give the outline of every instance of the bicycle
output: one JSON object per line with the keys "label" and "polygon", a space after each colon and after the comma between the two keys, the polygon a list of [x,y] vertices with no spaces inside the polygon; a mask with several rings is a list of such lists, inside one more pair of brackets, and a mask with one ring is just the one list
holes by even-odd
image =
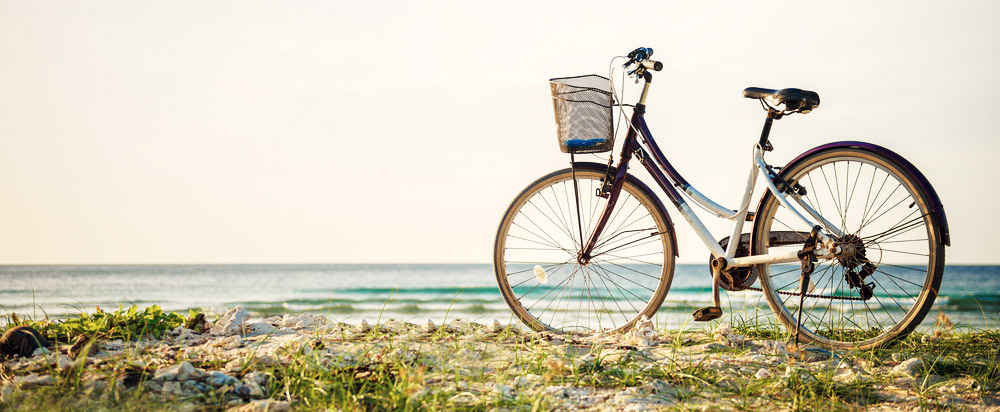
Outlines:
{"label": "bicycle", "polygon": [[[673,223],[658,195],[628,171],[630,160],[638,160],[711,252],[714,305],[694,311],[695,321],[709,321],[722,316],[720,291],[761,291],[782,325],[800,339],[827,347],[863,349],[884,345],[913,331],[929,311],[940,287],[949,232],[943,205],[929,182],[908,160],[877,144],[849,141],[833,142],[809,150],[779,168],[766,162],[763,154],[774,149],[768,137],[773,123],[787,115],[808,113],[819,106],[819,94],[808,90],[747,88],[742,96],[758,100],[768,113],[760,136],[753,146],[753,164],[738,209],[729,209],[704,196],[674,168],[657,145],[644,119],[653,72],[662,70],[662,63],[650,59],[653,49],[640,47],[623,57],[622,71],[643,86],[636,105],[618,103],[610,78],[594,75],[550,79],[561,150],[570,154],[570,168],[549,173],[527,186],[511,203],[500,222],[494,246],[494,269],[501,294],[516,316],[533,330],[578,333],[628,330],[643,316],[651,318],[662,304],[671,285],[677,249]],[[617,165],[575,161],[576,154],[612,151],[616,135],[612,123],[614,107],[629,121]],[[715,216],[735,222],[729,236],[717,241],[690,207],[693,202]],[[767,186],[754,211],[748,210],[758,175]],[[742,233],[746,222],[751,222],[750,233]],[[623,111],[632,106],[630,119]]]}

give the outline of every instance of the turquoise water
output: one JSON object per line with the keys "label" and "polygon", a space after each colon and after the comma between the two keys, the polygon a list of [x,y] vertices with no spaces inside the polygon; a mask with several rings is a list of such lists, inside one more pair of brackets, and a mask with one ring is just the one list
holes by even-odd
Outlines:
{"label": "turquoise water", "polygon": [[[256,316],[302,312],[322,313],[334,320],[348,322],[394,318],[416,322],[461,318],[484,322],[499,320],[504,323],[515,321],[497,289],[491,265],[481,264],[335,264],[331,265],[100,265],[78,266],[0,266],[0,313],[25,313],[36,318],[45,316],[59,318],[100,307],[107,309],[135,303],[141,307],[157,304],[166,310],[183,311],[193,308],[217,314],[240,304]],[[947,266],[935,310],[943,312],[961,327],[997,327],[1000,314],[1000,266]],[[666,301],[654,320],[669,327],[692,326],[690,312],[697,307],[707,306],[711,298],[709,270],[706,265],[678,265]],[[724,310],[773,316],[760,293],[746,291],[724,295]],[[932,312],[924,326],[933,326]]]}

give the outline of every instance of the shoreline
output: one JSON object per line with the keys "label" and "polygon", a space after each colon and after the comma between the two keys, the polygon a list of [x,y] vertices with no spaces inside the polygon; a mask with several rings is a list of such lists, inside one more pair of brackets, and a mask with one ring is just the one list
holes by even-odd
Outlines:
{"label": "shoreline", "polygon": [[[93,344],[96,351],[70,358],[67,345],[29,358],[13,358],[0,363],[0,409],[27,410],[52,407],[57,410],[103,407],[148,410],[369,410],[373,409],[630,410],[847,409],[912,410],[918,407],[993,411],[1000,402],[997,392],[997,347],[1000,330],[941,335],[914,335],[885,350],[855,352],[808,349],[790,355],[779,331],[716,325],[712,331],[658,331],[647,320],[628,333],[585,337],[527,332],[515,325],[485,325],[456,319],[445,325],[405,323],[397,320],[355,325],[331,322],[321,315],[303,314],[252,320],[236,307],[214,323],[168,329],[159,339],[147,337],[138,340],[100,339]],[[988,346],[970,347],[972,340]]]}

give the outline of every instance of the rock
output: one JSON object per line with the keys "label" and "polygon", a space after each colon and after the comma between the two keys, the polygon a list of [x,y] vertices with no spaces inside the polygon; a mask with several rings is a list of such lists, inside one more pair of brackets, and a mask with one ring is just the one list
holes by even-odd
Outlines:
{"label": "rock", "polygon": [[213,371],[207,374],[209,375],[205,378],[205,382],[209,385],[217,387],[227,385],[231,385],[235,386],[236,384],[240,383],[239,379],[221,372]]}
{"label": "rock", "polygon": [[504,399],[512,399],[513,397],[512,391],[511,387],[506,385],[500,384],[495,384],[493,390],[493,392],[497,394],[500,397]]}
{"label": "rock", "polygon": [[90,381],[83,384],[81,388],[84,393],[94,393],[104,391],[108,386],[107,382],[100,380],[96,380],[94,381]]}
{"label": "rock", "polygon": [[786,344],[782,342],[778,341],[773,341],[770,340],[761,342],[762,350],[766,353],[773,355],[788,355],[788,350]]}
{"label": "rock", "polygon": [[243,384],[238,384],[235,389],[235,391],[237,394],[246,398],[263,398],[264,394],[263,389],[256,382],[250,381],[244,381]]}
{"label": "rock", "polygon": [[272,399],[267,399],[263,400],[257,400],[241,405],[235,406],[227,410],[227,412],[286,412],[290,410],[290,404],[286,401],[279,401]]}
{"label": "rock", "polygon": [[823,350],[804,350],[805,362],[815,362],[824,361],[829,359],[833,356],[830,352]]}
{"label": "rock", "polygon": [[240,306],[237,306],[229,310],[212,326],[210,331],[212,335],[219,336],[227,336],[242,333],[244,324],[249,318],[247,311]]}
{"label": "rock", "polygon": [[910,377],[915,378],[919,376],[924,364],[922,358],[911,358],[894,367],[891,371],[892,374],[909,376]]}
{"label": "rock", "polygon": [[99,351],[99,345],[96,344],[93,339],[83,335],[80,335],[76,340],[68,352],[69,356],[74,359],[78,359],[81,355],[85,357],[96,355]]}
{"label": "rock", "polygon": [[858,380],[862,377],[861,373],[856,371],[850,366],[841,367],[839,365],[836,372],[833,377],[833,381],[844,384],[849,384],[854,382]]}
{"label": "rock", "polygon": [[54,378],[50,375],[40,375],[32,374],[27,376],[17,377],[14,378],[14,384],[19,385],[22,389],[26,389],[41,386],[52,386],[54,383]]}
{"label": "rock", "polygon": [[660,379],[656,379],[641,386],[641,389],[646,392],[653,394],[662,394],[666,393],[670,390],[671,386],[670,384]]}
{"label": "rock", "polygon": [[154,375],[153,379],[161,381],[175,381],[196,380],[201,378],[205,375],[205,371],[199,368],[195,368],[188,362],[182,362],[182,363],[168,367],[157,369]]}
{"label": "rock", "polygon": [[163,394],[178,396],[183,394],[183,390],[180,382],[171,381],[163,383],[161,391],[162,389]]}
{"label": "rock", "polygon": [[757,379],[767,379],[772,377],[773,376],[771,372],[766,368],[761,368],[753,375]]}
{"label": "rock", "polygon": [[265,385],[269,377],[267,374],[259,371],[255,371],[248,374],[243,377],[243,381],[248,382],[254,382],[261,386]]}
{"label": "rock", "polygon": [[504,328],[502,324],[497,320],[496,319],[493,321],[492,328],[492,332],[497,333],[501,332]]}
{"label": "rock", "polygon": [[124,342],[120,339],[116,339],[116,340],[104,342],[101,345],[104,350],[112,352],[120,351],[124,349]]}
{"label": "rock", "polygon": [[39,332],[33,328],[23,325],[8,329],[0,338],[0,358],[4,359],[15,356],[26,357],[32,356],[37,349],[49,346],[47,339]]}
{"label": "rock", "polygon": [[359,330],[362,332],[366,332],[370,330],[371,329],[371,325],[364,319],[363,318],[361,322],[359,325]]}
{"label": "rock", "polygon": [[448,326],[449,331],[454,332],[467,332],[471,325],[468,321],[461,319],[454,319]]}
{"label": "rock", "polygon": [[282,318],[280,326],[283,327],[295,329],[308,328],[315,328],[326,325],[328,321],[326,318],[320,315],[316,315],[307,313],[304,313],[294,316],[286,314]]}
{"label": "rock", "polygon": [[902,362],[907,359],[904,357],[906,356],[901,353],[895,352],[897,353],[892,353],[890,357],[891,358],[893,362]]}
{"label": "rock", "polygon": [[222,339],[218,342],[223,349],[228,350],[236,349],[243,346],[243,340],[241,336],[237,335],[232,335],[234,336],[229,336]]}
{"label": "rock", "polygon": [[437,327],[433,321],[429,319],[428,320],[424,326],[425,331],[429,332],[437,329]]}
{"label": "rock", "polygon": [[195,393],[199,393],[207,391],[207,385],[203,383],[192,380],[182,381],[181,384],[182,390],[185,395],[187,395]]}
{"label": "rock", "polygon": [[60,372],[64,372],[74,367],[74,362],[68,357],[64,355],[60,355],[55,361],[54,365]]}
{"label": "rock", "polygon": [[721,350],[730,349],[732,348],[726,345],[714,342],[713,342],[706,344],[702,347],[706,350]]}

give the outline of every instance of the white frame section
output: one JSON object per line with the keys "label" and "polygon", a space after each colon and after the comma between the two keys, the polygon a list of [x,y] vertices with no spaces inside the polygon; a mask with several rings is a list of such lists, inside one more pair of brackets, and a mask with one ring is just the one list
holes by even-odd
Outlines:
{"label": "white frame section", "polygon": [[[727,208],[711,200],[689,184],[682,190],[692,200],[703,206],[717,217],[733,220],[734,225],[725,251],[686,202],[680,203],[678,210],[715,257],[725,257],[728,266],[741,267],[765,263],[780,263],[797,262],[799,259],[796,251],[751,256],[735,257],[753,193],[758,174],[763,176],[768,189],[781,204],[810,227],[817,225],[794,207],[785,194],[779,191],[772,180],[763,157],[763,151],[759,144],[755,144],[753,154],[753,165],[748,176],[746,188],[738,210]],[[824,218],[796,194],[790,196],[802,210],[816,221],[821,222],[821,226],[835,236],[842,236],[841,230]],[[829,249],[835,244],[830,237],[821,232],[818,240],[827,247],[817,248],[816,253],[818,257],[828,257],[838,251]]]}

